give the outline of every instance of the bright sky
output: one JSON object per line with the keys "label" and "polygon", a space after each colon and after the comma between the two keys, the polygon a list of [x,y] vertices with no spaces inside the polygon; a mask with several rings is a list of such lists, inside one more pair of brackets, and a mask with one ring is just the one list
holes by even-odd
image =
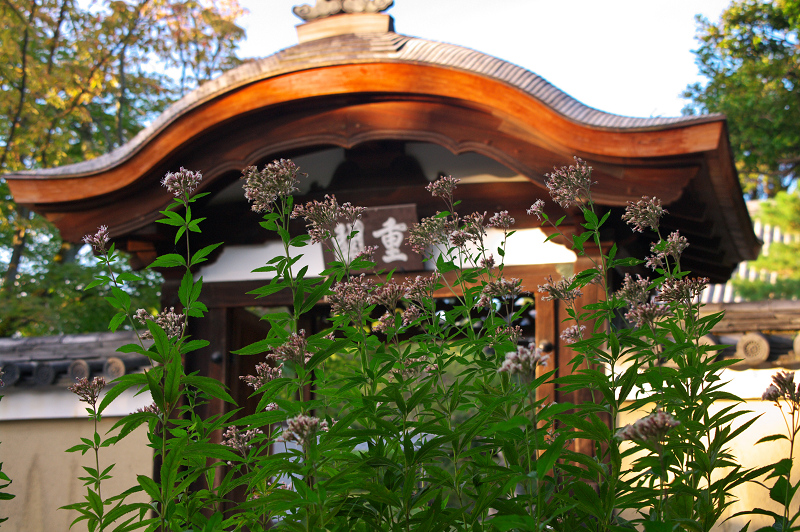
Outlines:
{"label": "bright sky", "polygon": [[[731,0],[395,0],[395,5],[386,12],[393,16],[397,33],[461,45],[510,61],[536,73],[585,104],[607,112],[632,116],[678,116],[685,103],[680,95],[687,85],[700,80],[691,50],[697,48],[695,15],[700,14],[716,22]],[[293,6],[315,0],[239,0],[250,12],[242,22],[248,33],[240,55],[244,57],[261,57],[297,43],[294,26],[303,22],[290,11]]]}

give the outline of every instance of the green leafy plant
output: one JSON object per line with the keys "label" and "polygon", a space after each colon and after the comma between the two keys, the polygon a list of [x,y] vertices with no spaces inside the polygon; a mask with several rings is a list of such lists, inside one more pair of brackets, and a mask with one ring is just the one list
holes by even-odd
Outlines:
{"label": "green leafy plant", "polygon": [[800,390],[794,383],[794,372],[780,372],[772,377],[773,382],[763,394],[763,399],[772,402],[780,411],[786,425],[787,433],[770,435],[760,439],[757,443],[783,440],[787,440],[789,444],[789,450],[788,457],[780,460],[776,463],[759,469],[759,473],[766,474],[765,481],[776,479],[771,487],[762,484],[769,492],[770,499],[783,506],[783,512],[779,514],[765,509],[757,508],[750,512],[743,512],[739,515],[757,514],[771,517],[774,521],[772,527],[764,527],[759,530],[774,530],[791,531],[800,529],[796,523],[800,517],[800,512],[796,512],[792,515],[790,507],[800,486],[800,482],[792,483],[791,472],[794,461],[794,448],[797,437],[800,432]]}
{"label": "green leafy plant", "polygon": [[[630,205],[623,219],[639,231],[655,231],[655,242],[647,259],[618,258],[616,245],[606,246],[600,234],[611,213],[598,211],[591,198],[591,168],[582,161],[549,174],[547,184],[557,204],[582,211],[584,231],[568,238],[577,254],[590,259],[592,267],[569,278],[549,280],[537,288],[544,298],[559,301],[573,322],[561,337],[575,351],[572,374],[555,378],[556,386],[579,400],[556,404],[539,392],[543,384],[555,379],[545,352],[523,340],[519,324],[532,303],[520,280],[506,277],[504,259],[515,221],[504,210],[491,216],[458,213],[457,180],[445,176],[427,187],[447,209],[411,228],[409,242],[436,270],[416,277],[375,270],[373,251],[360,245],[355,228],[364,210],[327,195],[324,200],[296,206],[292,195],[302,174],[290,160],[244,170],[246,197],[264,217],[261,226],[279,237],[284,251],[256,271],[272,276],[268,284],[251,292],[258,298],[286,291],[294,304],[261,317],[270,325],[265,338],[236,352],[237,356],[263,356],[254,374],[241,376],[259,399],[256,413],[235,419],[235,412],[202,420],[196,408],[209,398],[233,402],[218,381],[183,372],[182,356],[208,343],[186,336],[188,318],[201,319],[207,310],[200,300],[203,281],[191,272],[218,244],[191,253],[190,233],[199,232],[201,220],[191,215],[200,174],[182,169],[163,180],[175,197],[159,222],[176,227],[175,244],[184,251],[159,257],[151,267],[183,269],[179,311],[168,309],[156,316],[132,309],[123,292],[113,290],[109,301],[118,311],[111,328],[127,320],[144,325],[153,345],[133,344],[122,350],[147,355],[154,363],[146,372],[120,377],[96,409],[98,414],[126,389],[137,386],[151,393],[155,404],[118,422],[113,442],[145,423],[160,469],[154,480],[144,475],[130,492],[146,492],[152,504],[127,507],[126,529],[169,530],[452,530],[500,531],[676,529],[711,530],[733,499],[731,490],[759,473],[742,470],[728,450],[731,440],[753,421],[731,425],[744,412],[733,406],[711,413],[714,401],[739,399],[721,390],[720,371],[732,362],[714,360],[714,350],[699,343],[721,316],[700,317],[697,297],[706,280],[689,278],[679,259],[688,242],[676,232],[664,237],[657,231],[664,211],[658,201],[647,197]],[[336,259],[319,275],[297,265],[310,242],[330,247]],[[301,317],[321,303],[330,305],[329,328],[310,335],[300,329]],[[608,284],[608,271],[643,265],[656,272],[653,280],[628,275],[618,292]],[[110,265],[114,255],[102,230],[88,240]],[[528,212],[556,228],[550,238],[565,238],[537,200]],[[644,411],[644,419],[617,431],[621,416]],[[309,234],[291,235],[291,218],[305,218]],[[489,229],[502,233],[501,246],[491,250],[486,242]],[[437,295],[448,294],[450,307],[437,307]],[[88,478],[98,493],[102,473]],[[97,283],[119,283],[112,275],[99,278]],[[214,432],[222,433],[222,444],[211,443]],[[95,509],[91,518],[101,522],[104,513]],[[715,475],[722,468],[733,468],[734,474]],[[584,305],[584,293],[598,295]]]}

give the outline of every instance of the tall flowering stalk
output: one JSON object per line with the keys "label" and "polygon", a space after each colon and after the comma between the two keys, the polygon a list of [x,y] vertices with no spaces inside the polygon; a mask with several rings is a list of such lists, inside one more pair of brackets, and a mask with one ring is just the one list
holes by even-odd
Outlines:
{"label": "tall flowering stalk", "polygon": [[[198,406],[210,398],[232,401],[218,381],[195,375],[186,375],[183,364],[184,355],[208,345],[207,341],[187,338],[189,317],[203,317],[207,309],[200,299],[202,279],[194,280],[192,269],[206,260],[219,243],[192,252],[189,234],[200,232],[201,218],[193,217],[192,206],[203,194],[194,194],[202,179],[202,174],[181,168],[178,172],[169,172],[161,183],[173,195],[173,202],[160,212],[164,217],[157,222],[176,227],[175,246],[182,244],[184,254],[174,253],[159,256],[149,268],[179,268],[184,273],[178,292],[181,309],[166,309],[154,317],[144,309],[132,310],[129,298],[118,283],[135,278],[131,273],[114,277],[110,266],[115,260],[113,243],[110,247],[108,230],[104,227],[84,239],[109,267],[110,276],[99,276],[87,289],[102,284],[111,283],[112,296],[107,299],[118,311],[110,323],[112,331],[127,320],[133,329],[144,328],[138,343],[125,346],[122,350],[147,356],[153,365],[143,373],[129,374],[114,380],[114,385],[98,405],[100,380],[77,383],[74,391],[91,406],[88,413],[98,421],[103,410],[117,397],[129,388],[145,388],[153,398],[152,406],[127,416],[115,426],[120,432],[102,445],[116,442],[144,423],[148,425],[150,444],[160,465],[155,479],[139,475],[137,487],[111,499],[116,505],[104,515],[102,509],[109,501],[98,504],[91,492],[88,502],[66,507],[85,512],[81,504],[88,504],[99,516],[101,528],[108,525],[107,520],[128,519],[127,514],[141,512],[140,525],[162,530],[185,529],[205,519],[202,510],[216,506],[222,493],[232,488],[225,483],[218,484],[210,476],[204,479],[210,488],[205,492],[194,492],[189,488],[208,471],[204,458],[198,458],[197,449],[205,449],[216,457],[236,459],[236,454],[223,448],[212,451],[211,435],[225,424],[224,417],[201,422],[197,413]],[[122,504],[126,496],[141,490],[151,498],[152,504]],[[100,473],[98,466],[96,495],[99,500],[99,481],[105,479],[110,467]],[[83,441],[90,448],[99,446],[99,436],[95,433],[95,439]],[[144,519],[144,509],[155,509],[155,516]],[[144,339],[153,340],[147,348]],[[78,446],[74,450],[86,450]]]}
{"label": "tall flowering stalk", "polygon": [[616,437],[623,441],[630,441],[654,448],[659,460],[659,466],[656,474],[659,479],[658,491],[659,495],[659,502],[655,516],[657,522],[663,522],[665,517],[665,500],[668,492],[667,465],[666,457],[664,452],[663,443],[669,432],[680,424],[672,415],[661,410],[656,410],[656,412],[638,420],[634,423],[621,428],[616,432]]}
{"label": "tall flowering stalk", "polygon": [[[681,267],[681,256],[689,242],[676,231],[662,237],[661,220],[667,213],[657,198],[645,197],[629,204],[622,218],[637,232],[654,232],[656,238],[646,259],[618,258],[616,244],[605,247],[599,234],[610,213],[597,211],[591,196],[591,166],[577,158],[574,166],[557,169],[547,176],[546,184],[555,202],[564,208],[577,208],[583,213],[585,232],[571,237],[572,246],[577,255],[588,255],[593,267],[567,279],[549,280],[539,288],[544,300],[554,300],[564,305],[575,324],[565,330],[563,339],[578,353],[572,362],[575,374],[557,379],[558,384],[571,390],[586,389],[593,399],[577,407],[582,414],[562,416],[562,422],[594,442],[597,467],[588,467],[585,479],[594,483],[605,496],[597,501],[595,517],[602,530],[621,525],[614,512],[625,506],[639,511],[644,528],[660,526],[648,523],[673,523],[683,518],[704,531],[713,526],[732,499],[729,490],[752,476],[752,472],[738,471],[739,477],[714,478],[713,471],[735,462],[724,446],[753,421],[747,421],[740,429],[732,430],[729,419],[710,416],[708,407],[715,398],[725,397],[716,374],[730,362],[715,362],[699,341],[722,316],[700,319],[698,297],[708,279],[692,279]],[[657,274],[654,280],[626,274],[621,289],[614,294],[607,282],[607,271],[635,267],[643,264]],[[618,433],[600,428],[609,420],[614,427],[623,413],[643,408],[655,411],[655,415]],[[603,296],[588,313],[576,303],[589,283],[600,285]],[[648,429],[666,418],[672,431],[665,442],[644,436]],[[544,202],[536,201],[527,212],[557,228],[544,211]],[[622,456],[631,453],[630,446],[643,452],[635,459],[629,475],[623,470]],[[570,484],[578,497],[593,497],[581,484]],[[621,329],[614,326],[616,315],[623,314],[630,325]],[[678,366],[674,374],[660,365],[666,359]],[[593,331],[588,329],[587,317],[595,322]],[[709,467],[697,468],[698,459]],[[594,243],[594,251],[588,251],[587,243]],[[573,455],[581,464],[586,460]]]}
{"label": "tall flowering stalk", "polygon": [[[305,205],[295,205],[292,193],[297,191],[298,179],[304,175],[292,161],[281,159],[268,164],[261,170],[251,167],[244,170],[245,194],[254,211],[264,213],[263,228],[277,233],[283,243],[283,256],[276,257],[257,271],[271,272],[274,276],[270,284],[252,292],[260,297],[288,289],[293,304],[288,315],[265,316],[272,324],[268,337],[257,344],[235,352],[240,355],[254,355],[266,353],[265,360],[256,366],[257,374],[240,377],[262,394],[257,410],[274,422],[281,422],[281,428],[269,431],[270,443],[302,442],[301,449],[293,458],[298,467],[289,477],[281,479],[293,490],[301,484],[307,489],[315,490],[317,462],[316,439],[311,442],[309,433],[298,439],[302,427],[327,426],[327,421],[315,417],[305,395],[315,375],[314,357],[320,354],[321,344],[329,348],[327,356],[332,355],[331,342],[310,337],[297,327],[300,317],[326,296],[339,296],[340,311],[347,314],[345,307],[358,313],[362,307],[353,304],[352,298],[358,287],[349,285],[351,269],[365,266],[368,261],[363,257],[351,258],[350,249],[353,235],[347,235],[344,246],[334,236],[339,225],[352,228],[364,211],[347,203],[340,205],[334,196],[326,196],[323,201],[312,201]],[[345,272],[333,272],[326,278],[307,277],[307,267],[296,272],[294,265],[300,257],[298,250],[310,243],[321,243],[332,248]],[[276,488],[277,484],[266,485],[256,475],[248,488],[261,494],[258,499],[265,501],[247,526],[265,526],[265,516],[272,513],[267,504],[271,498],[287,496],[286,490]],[[313,529],[326,519],[322,504],[310,504],[299,513],[306,529]],[[305,218],[310,234],[292,236],[289,231],[290,221],[296,218]],[[279,400],[299,398],[297,415],[291,418]],[[272,468],[274,461],[269,454],[260,452],[252,467]],[[283,388],[276,387],[276,383],[285,383]]]}
{"label": "tall flowering stalk", "polygon": [[741,512],[741,515],[754,514],[766,515],[772,517],[774,521],[772,528],[779,530],[795,530],[797,521],[800,517],[800,512],[795,512],[793,516],[790,509],[795,495],[800,487],[800,481],[793,484],[791,478],[792,469],[794,464],[794,449],[797,438],[800,433],[800,384],[794,382],[795,372],[781,371],[772,376],[772,381],[763,394],[762,399],[773,403],[780,411],[786,427],[786,433],[770,435],[760,439],[758,443],[783,440],[788,440],[789,446],[788,457],[775,464],[758,469],[760,474],[767,473],[766,479],[776,478],[774,485],[769,490],[770,498],[782,506],[782,514],[759,508],[751,512]]}
{"label": "tall flowering stalk", "polygon": [[106,386],[105,380],[101,377],[94,377],[93,379],[81,378],[68,389],[78,396],[80,401],[88,404],[87,411],[94,425],[94,433],[92,439],[83,439],[83,443],[69,448],[66,452],[73,452],[80,451],[82,455],[90,450],[94,453],[95,467],[83,467],[88,476],[79,478],[87,488],[86,502],[69,505],[63,508],[79,511],[80,515],[73,523],[85,520],[89,529],[102,531],[111,524],[106,516],[105,507],[108,503],[102,498],[101,481],[111,479],[110,473],[113,468],[114,464],[101,471],[99,457],[99,452],[103,442],[98,431],[98,425],[101,419],[101,415],[97,407],[101,392]]}

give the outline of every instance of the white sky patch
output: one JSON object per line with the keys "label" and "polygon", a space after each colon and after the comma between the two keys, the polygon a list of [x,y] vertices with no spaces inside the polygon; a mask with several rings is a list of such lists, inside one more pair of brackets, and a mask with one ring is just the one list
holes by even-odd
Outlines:
{"label": "white sky patch", "polygon": [[[583,103],[606,112],[631,116],[678,116],[686,103],[680,96],[688,85],[703,80],[698,75],[692,50],[697,48],[695,15],[701,14],[715,22],[731,0],[611,0],[603,3],[592,0],[574,0],[559,2],[537,0],[395,0],[395,5],[386,12],[394,17],[396,31],[405,34],[465,46],[514,63],[538,74]],[[316,0],[240,0],[241,5],[250,11],[241,22],[247,32],[247,40],[241,47],[241,57],[263,57],[298,43],[295,26],[303,22],[292,13],[291,7]]]}

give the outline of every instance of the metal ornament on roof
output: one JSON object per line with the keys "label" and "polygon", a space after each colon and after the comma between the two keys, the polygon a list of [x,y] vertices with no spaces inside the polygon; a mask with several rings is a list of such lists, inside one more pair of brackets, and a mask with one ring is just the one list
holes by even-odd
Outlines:
{"label": "metal ornament on roof", "polygon": [[305,21],[309,21],[342,13],[376,13],[387,9],[393,5],[393,0],[316,0],[315,6],[304,4],[293,8],[293,13]]}

